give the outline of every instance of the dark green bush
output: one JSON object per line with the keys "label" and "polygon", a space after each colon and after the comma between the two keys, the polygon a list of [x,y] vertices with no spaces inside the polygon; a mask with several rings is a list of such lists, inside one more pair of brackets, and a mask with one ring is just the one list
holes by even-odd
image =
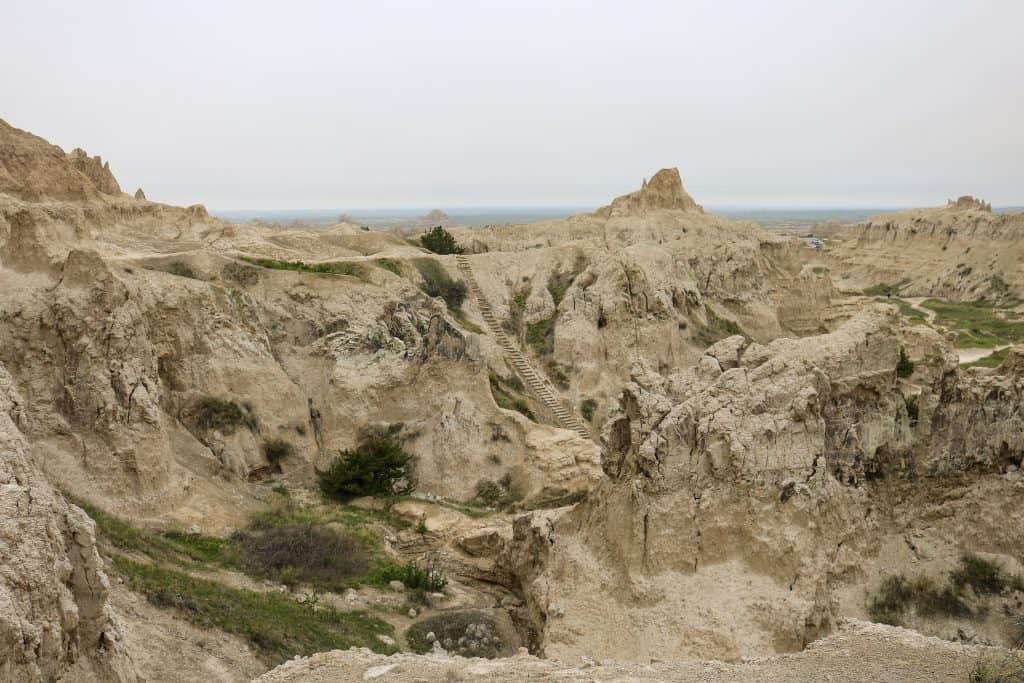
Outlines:
{"label": "dark green bush", "polygon": [[1003,593],[1008,589],[1017,590],[1024,590],[1024,581],[1020,576],[1008,574],[998,563],[987,560],[971,553],[967,553],[962,556],[958,567],[950,575],[951,583],[959,588],[969,585],[978,593],[996,595]]}
{"label": "dark green bush", "polygon": [[172,261],[168,267],[167,272],[173,275],[193,279],[198,279],[197,275],[191,267],[187,263],[180,261]]}
{"label": "dark green bush", "polygon": [[258,427],[258,422],[252,410],[251,405],[247,403],[238,404],[233,401],[209,396],[204,396],[197,399],[192,406],[193,419],[197,427],[203,431],[217,429],[229,432],[240,426],[245,426],[254,432]]}
{"label": "dark green bush", "polygon": [[263,441],[262,450],[264,455],[270,464],[275,465],[292,454],[294,449],[291,443],[282,439],[276,438]]}
{"label": "dark green bush", "polygon": [[868,612],[873,621],[898,626],[903,625],[903,618],[906,612],[913,609],[921,616],[940,615],[956,617],[966,617],[971,615],[971,611],[958,594],[954,585],[939,586],[929,576],[921,575],[910,581],[901,575],[894,575],[884,579],[878,590],[868,601]]}
{"label": "dark green bush", "polygon": [[912,424],[916,424],[919,419],[919,409],[918,396],[905,397],[904,399],[907,412]]}
{"label": "dark green bush", "polygon": [[580,407],[581,414],[587,422],[592,420],[597,407],[597,402],[592,398],[587,398],[581,402]]}
{"label": "dark green bush", "polygon": [[437,260],[430,258],[420,258],[413,261],[424,282],[422,289],[428,296],[442,298],[449,309],[456,310],[461,308],[467,293],[467,286],[461,281],[453,280]]}
{"label": "dark green bush", "polygon": [[430,251],[440,255],[460,254],[464,251],[452,235],[445,229],[441,226],[436,226],[420,237],[421,244]]}
{"label": "dark green bush", "polygon": [[405,452],[400,442],[392,435],[381,434],[371,436],[356,448],[342,451],[325,472],[317,471],[320,488],[326,495],[343,501],[362,496],[380,496],[403,495],[411,493],[415,486],[410,469],[411,455]]}
{"label": "dark green bush", "polygon": [[905,378],[911,376],[914,371],[915,365],[906,354],[905,349],[901,347],[900,350],[899,360],[896,366],[896,372],[898,377]]}

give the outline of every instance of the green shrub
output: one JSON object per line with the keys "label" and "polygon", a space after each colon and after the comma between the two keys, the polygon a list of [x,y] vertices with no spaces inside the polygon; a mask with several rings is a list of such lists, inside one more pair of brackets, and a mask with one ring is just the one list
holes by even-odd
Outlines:
{"label": "green shrub", "polygon": [[276,438],[264,440],[262,447],[262,452],[270,464],[276,465],[293,453],[294,449],[291,443],[282,439]]}
{"label": "green shrub", "polygon": [[918,401],[919,397],[915,395],[916,396],[904,397],[905,406],[912,425],[915,424],[919,421],[919,403]]}
{"label": "green shrub", "polygon": [[492,480],[484,479],[477,482],[475,489],[475,499],[488,506],[493,507],[498,507],[503,506],[510,502],[511,497],[507,485],[507,478],[505,484]]}
{"label": "green shrub", "polygon": [[960,589],[969,584],[978,594],[985,594],[998,595],[1009,589],[1024,591],[1024,580],[1018,575],[1007,574],[1000,564],[985,559],[970,553],[966,553],[960,559],[959,565],[950,575],[951,583]]}
{"label": "green shrub", "polygon": [[253,431],[258,430],[258,421],[252,410],[251,406],[247,403],[238,404],[233,401],[209,396],[202,396],[195,401],[192,407],[192,414],[195,425],[203,431],[218,429],[229,433],[239,426],[244,426]]}
{"label": "green shrub", "polygon": [[463,250],[452,235],[445,229],[441,226],[436,226],[420,237],[420,243],[430,251],[440,255],[462,254]]}
{"label": "green shrub", "polygon": [[585,420],[589,422],[593,419],[597,406],[597,401],[592,398],[587,398],[580,403],[580,411]]}
{"label": "green shrub", "polygon": [[909,377],[913,374],[915,365],[906,354],[905,349],[901,346],[899,354],[899,359],[896,366],[896,372],[898,377],[903,378]]}
{"label": "green shrub", "polygon": [[197,275],[189,265],[181,261],[173,261],[168,265],[167,272],[176,276],[194,279],[198,279]]}
{"label": "green shrub", "polygon": [[461,281],[452,280],[439,261],[431,258],[419,258],[412,261],[424,282],[422,289],[428,296],[442,298],[448,307],[453,310],[461,308],[467,293],[467,286]]}
{"label": "green shrub", "polygon": [[525,340],[528,346],[532,348],[539,357],[546,357],[552,354],[554,350],[554,331],[557,315],[556,311],[548,317],[526,325],[526,329]]}
{"label": "green shrub", "polygon": [[971,616],[971,611],[958,594],[953,585],[940,586],[930,577],[921,575],[910,581],[901,575],[893,575],[885,578],[876,593],[868,601],[868,612],[873,621],[898,626],[903,625],[903,618],[906,612],[913,608],[920,616],[942,615],[956,617],[964,617]]}
{"label": "green shrub", "polygon": [[433,641],[427,638],[427,633],[434,633],[434,638],[452,654],[467,657],[493,658],[505,654],[510,654],[510,648],[502,639],[495,623],[490,617],[477,611],[450,610],[421,620],[410,626],[406,633],[406,639],[412,652],[423,654],[429,652],[433,646]]}
{"label": "green shrub", "polygon": [[240,534],[238,538],[247,570],[286,585],[309,583],[332,589],[344,589],[354,579],[366,573],[370,568],[369,554],[358,540],[326,527],[307,523],[279,526],[249,534]]}
{"label": "green shrub", "polygon": [[343,501],[362,496],[381,496],[404,495],[413,491],[415,486],[410,469],[411,455],[405,452],[400,442],[393,435],[377,435],[366,439],[355,449],[342,451],[325,472],[317,471],[320,488],[326,495]]}
{"label": "green shrub", "polygon": [[411,562],[403,565],[391,563],[383,565],[370,574],[369,581],[377,585],[384,586],[395,580],[399,581],[408,588],[415,591],[428,592],[443,592],[447,585],[447,580],[443,573],[440,569],[431,567],[424,569],[419,567],[416,563]]}

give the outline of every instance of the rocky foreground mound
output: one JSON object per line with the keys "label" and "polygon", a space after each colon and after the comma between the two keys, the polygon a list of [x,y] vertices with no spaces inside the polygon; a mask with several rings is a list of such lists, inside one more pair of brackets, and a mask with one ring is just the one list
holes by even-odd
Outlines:
{"label": "rocky foreground mound", "polygon": [[919,635],[910,631],[861,622],[850,622],[830,637],[817,641],[799,654],[760,659],[754,658],[743,663],[703,662],[670,662],[657,659],[640,665],[585,658],[572,663],[521,656],[500,660],[467,659],[440,655],[413,656],[407,655],[378,656],[367,650],[336,651],[293,660],[256,679],[260,683],[325,683],[329,681],[380,681],[384,683],[471,681],[519,682],[524,680],[575,683],[598,681],[669,681],[681,683],[789,683],[798,681],[840,683],[952,683],[965,681],[979,658],[999,658],[1000,654]]}

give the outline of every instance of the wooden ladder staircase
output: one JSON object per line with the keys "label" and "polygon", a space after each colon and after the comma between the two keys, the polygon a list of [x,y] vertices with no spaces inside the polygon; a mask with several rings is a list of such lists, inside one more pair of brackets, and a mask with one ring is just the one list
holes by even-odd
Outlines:
{"label": "wooden ladder staircase", "polygon": [[502,348],[506,358],[525,383],[538,398],[554,415],[562,427],[575,432],[584,438],[590,439],[589,431],[579,419],[562,404],[554,388],[541,374],[536,371],[518,347],[511,341],[495,316],[489,302],[485,297],[476,280],[468,258],[464,255],[456,255],[457,265],[470,291],[476,299],[480,312],[490,331]]}

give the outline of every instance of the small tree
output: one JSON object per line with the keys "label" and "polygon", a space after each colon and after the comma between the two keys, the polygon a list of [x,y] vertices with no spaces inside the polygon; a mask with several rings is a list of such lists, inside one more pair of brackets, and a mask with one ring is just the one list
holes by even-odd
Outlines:
{"label": "small tree", "polygon": [[462,249],[453,236],[440,225],[431,229],[422,236],[421,235],[420,241],[423,246],[432,252],[443,255],[464,253]]}
{"label": "small tree", "polygon": [[404,451],[399,441],[391,435],[377,435],[367,439],[358,448],[342,451],[325,472],[317,471],[320,488],[326,495],[344,501],[361,496],[384,496],[409,494],[416,486],[408,467],[412,456]]}
{"label": "small tree", "polygon": [[906,354],[905,349],[901,346],[899,360],[896,366],[896,370],[898,377],[905,378],[910,376],[913,374],[915,365]]}

